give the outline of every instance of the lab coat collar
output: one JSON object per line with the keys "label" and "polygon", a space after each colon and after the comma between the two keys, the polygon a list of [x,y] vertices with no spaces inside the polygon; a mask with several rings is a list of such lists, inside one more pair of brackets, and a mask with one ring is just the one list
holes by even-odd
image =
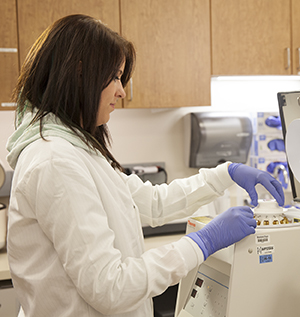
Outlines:
{"label": "lab coat collar", "polygon": [[[17,114],[17,128],[15,132],[9,137],[6,147],[9,152],[6,158],[10,166],[14,169],[17,163],[18,157],[25,147],[37,140],[41,138],[40,131],[40,121],[34,122],[32,125],[31,122],[37,111],[32,111],[31,107],[27,107],[24,113]],[[94,151],[85,144],[78,135],[77,135],[70,129],[63,124],[60,119],[53,114],[54,113],[50,113],[43,117],[43,127],[42,134],[44,138],[51,136],[60,137],[68,141],[75,146],[82,148],[87,151],[96,153],[101,156],[100,152]]]}

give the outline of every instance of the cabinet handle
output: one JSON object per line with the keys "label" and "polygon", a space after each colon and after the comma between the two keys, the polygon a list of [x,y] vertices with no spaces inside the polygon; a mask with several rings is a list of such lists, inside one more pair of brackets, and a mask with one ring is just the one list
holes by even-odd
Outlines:
{"label": "cabinet handle", "polygon": [[289,69],[291,64],[290,57],[290,48],[286,48],[287,56],[287,62],[286,69],[288,70]]}
{"label": "cabinet handle", "polygon": [[0,48],[0,52],[3,53],[17,53],[18,52],[17,48]]}
{"label": "cabinet handle", "polygon": [[130,86],[130,88],[129,86],[130,92],[130,98],[129,96],[128,101],[132,101],[133,99],[133,81],[131,77],[129,82]]}
{"label": "cabinet handle", "polygon": [[298,65],[297,70],[300,70],[300,47],[297,48],[298,54]]}

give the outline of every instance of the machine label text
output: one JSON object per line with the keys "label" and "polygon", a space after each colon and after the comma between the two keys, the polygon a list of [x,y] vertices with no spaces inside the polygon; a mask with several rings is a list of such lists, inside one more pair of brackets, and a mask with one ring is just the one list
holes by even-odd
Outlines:
{"label": "machine label text", "polygon": [[256,242],[257,244],[270,243],[270,235],[257,235],[256,238]]}
{"label": "machine label text", "polygon": [[260,264],[273,262],[273,258],[272,254],[268,254],[270,255],[260,255],[259,258]]}
{"label": "machine label text", "polygon": [[260,255],[265,255],[274,253],[275,249],[274,245],[270,245],[268,246],[258,246],[257,249],[257,254]]}

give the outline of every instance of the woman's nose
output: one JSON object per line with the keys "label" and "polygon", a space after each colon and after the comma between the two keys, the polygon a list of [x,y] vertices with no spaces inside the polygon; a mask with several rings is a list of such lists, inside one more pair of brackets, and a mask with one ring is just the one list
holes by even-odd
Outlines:
{"label": "woman's nose", "polygon": [[122,99],[126,97],[126,95],[125,91],[121,82],[120,81],[120,85],[117,92],[118,96],[118,98],[122,98]]}

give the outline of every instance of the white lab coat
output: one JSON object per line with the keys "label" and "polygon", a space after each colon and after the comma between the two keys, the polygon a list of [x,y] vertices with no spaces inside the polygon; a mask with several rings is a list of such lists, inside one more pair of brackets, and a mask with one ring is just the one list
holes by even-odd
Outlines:
{"label": "white lab coat", "polygon": [[223,164],[214,169],[201,169],[200,173],[190,178],[174,181],[169,185],[152,186],[149,182],[143,183],[136,175],[128,176],[114,170],[103,156],[74,145],[64,138],[49,136],[46,142],[40,138],[25,146],[19,155],[13,155],[17,161],[13,181],[9,213],[8,254],[12,278],[19,300],[27,317],[54,316],[112,316],[149,317],[153,316],[151,297],[160,294],[170,285],[178,283],[193,268],[199,265],[203,260],[203,254],[193,240],[185,237],[174,243],[144,252],[144,248],[141,222],[156,226],[193,213],[202,205],[221,195],[233,182],[227,172],[227,164]]}

